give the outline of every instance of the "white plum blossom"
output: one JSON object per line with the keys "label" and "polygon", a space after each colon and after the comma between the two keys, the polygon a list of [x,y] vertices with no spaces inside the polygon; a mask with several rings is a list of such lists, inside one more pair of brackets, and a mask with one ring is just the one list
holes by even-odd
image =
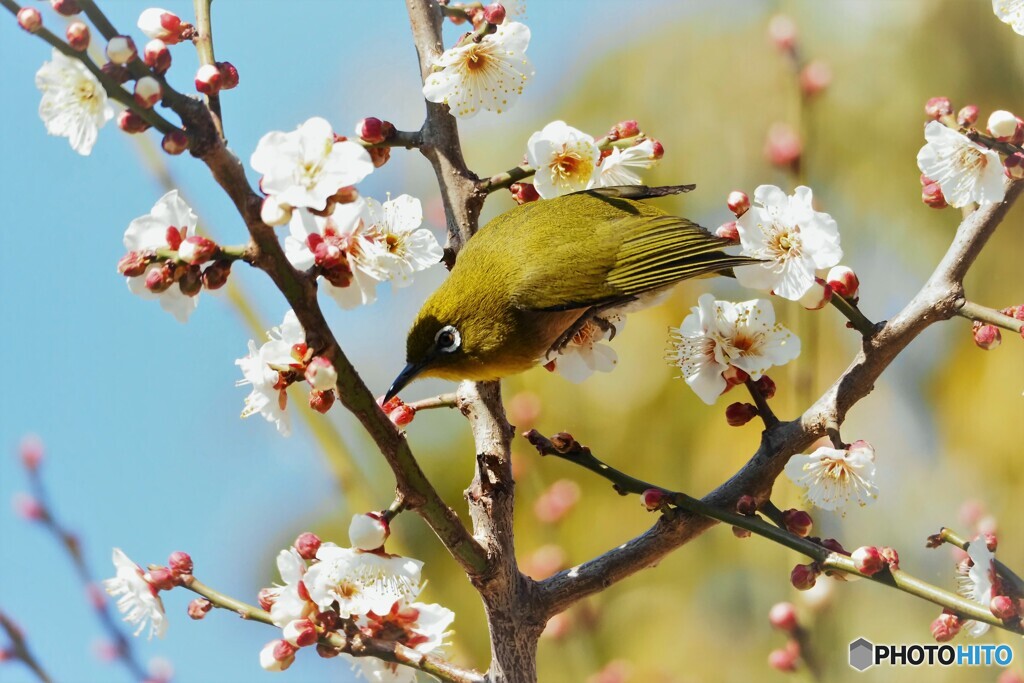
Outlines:
{"label": "white plum blossom", "polygon": [[[356,623],[366,636],[394,641],[425,654],[440,654],[455,615],[452,611],[439,605],[415,602],[410,604],[397,603],[385,615],[371,614],[361,617]],[[364,678],[373,683],[415,683],[417,679],[415,669],[371,657],[353,657],[345,655]]]}
{"label": "white plum blossom", "polygon": [[250,161],[252,168],[263,175],[259,186],[264,193],[275,197],[279,204],[296,208],[303,207],[324,211],[330,198],[340,189],[358,183],[371,173],[374,167],[368,153],[361,145],[348,140],[337,142],[331,125],[323,118],[313,117],[291,132],[274,131],[262,136]]}
{"label": "white plum blossom", "polygon": [[620,332],[626,323],[623,315],[611,315],[604,318],[607,324],[603,326],[589,320],[566,346],[557,357],[550,361],[548,366],[573,383],[581,383],[595,372],[611,372],[617,366],[618,358],[617,354],[611,346],[602,342],[612,339],[614,329],[616,333]]}
{"label": "white plum blossom", "polygon": [[53,48],[51,61],[44,63],[36,74],[35,82],[42,95],[38,111],[50,135],[67,137],[72,148],[81,155],[90,155],[98,135],[98,130],[112,118],[114,113],[102,84],[79,60],[68,57]]}
{"label": "white plum blossom", "polygon": [[512,21],[506,21],[497,27],[496,33],[484,36],[479,42],[468,40],[465,44],[450,48],[437,58],[434,64],[435,71],[424,80],[423,95],[428,101],[447,104],[453,115],[459,118],[472,117],[482,109],[500,113],[508,109],[521,93],[526,82],[535,72],[525,53],[530,42],[530,30],[524,24]]}
{"label": "white plum blossom", "polygon": [[272,602],[270,613],[274,624],[282,628],[292,621],[303,618],[309,615],[313,609],[314,605],[299,595],[299,584],[302,580],[307,570],[306,562],[292,546],[279,552],[276,561],[278,570],[284,585],[276,585],[267,591],[268,597]]}
{"label": "white plum blossom", "polygon": [[1020,35],[1024,35],[1024,0],[992,0],[993,10],[999,20],[1011,26],[1014,31]]}
{"label": "white plum blossom", "polygon": [[384,281],[389,281],[396,287],[404,287],[412,284],[412,274],[440,263],[443,256],[443,250],[434,235],[427,229],[422,227],[423,215],[420,199],[403,194],[382,204],[371,197],[366,199],[370,225],[367,235],[373,247],[372,254],[378,272]]}
{"label": "white plum blossom", "polygon": [[362,513],[353,515],[348,531],[350,542],[354,548],[366,551],[375,551],[382,548],[390,533],[388,523],[377,514]]}
{"label": "white plum blossom", "polygon": [[330,608],[336,601],[338,614],[343,618],[370,613],[387,614],[395,603],[402,600],[414,600],[420,591],[422,562],[404,557],[340,547],[332,543],[323,543],[317,551],[317,562],[310,566],[303,580],[312,601],[323,609]]}
{"label": "white plum blossom", "polygon": [[543,129],[532,134],[527,142],[527,160],[536,170],[534,181],[535,189],[542,198],[547,199],[586,189],[592,185],[600,156],[600,151],[593,137],[568,125],[564,121],[556,120],[546,125]]}
{"label": "white plum blossom", "polygon": [[616,147],[612,149],[610,154],[601,160],[596,181],[592,185],[602,187],[632,185],[640,185],[643,181],[636,171],[641,170],[648,170],[658,163],[659,159],[655,155],[654,141],[647,139],[639,143],[624,149]]}
{"label": "white plum blossom", "polygon": [[865,442],[859,440],[846,449],[838,449],[830,447],[820,447],[809,455],[799,454],[792,457],[786,465],[784,470],[788,477],[798,485],[804,487],[806,500],[817,507],[829,511],[840,511],[854,498],[862,507],[876,500],[878,490],[874,481],[876,473],[874,449]]}
{"label": "white plum blossom", "polygon": [[792,196],[787,196],[778,186],[762,185],[755,189],[753,206],[736,221],[743,255],[765,260],[763,264],[736,267],[734,271],[737,279],[742,286],[773,293],[789,300],[799,301],[815,283],[816,271],[837,265],[843,256],[836,222],[830,215],[813,210],[812,190],[804,186],[797,187]]}
{"label": "white plum blossom", "polygon": [[730,366],[748,373],[753,380],[759,379],[770,367],[784,365],[798,356],[801,348],[799,339],[775,320],[775,314],[771,301],[760,299],[737,303],[716,300],[712,294],[704,294],[679,327],[671,330],[672,336],[666,360],[680,368],[682,378],[706,404],[712,405],[729,385],[723,374]]}
{"label": "white plum blossom", "polygon": [[149,625],[149,636],[150,640],[154,634],[161,638],[165,635],[167,627],[165,611],[156,589],[146,580],[143,570],[135,563],[120,548],[113,548],[112,560],[116,570],[116,577],[103,580],[103,585],[107,593],[117,598],[116,606],[124,616],[124,621],[136,625],[133,635],[138,636]]}
{"label": "white plum blossom", "polygon": [[290,419],[287,410],[287,395],[285,387],[281,383],[278,368],[286,368],[298,362],[293,348],[297,345],[305,345],[305,334],[293,311],[289,310],[286,314],[282,325],[274,328],[268,333],[269,340],[258,348],[252,339],[248,345],[249,353],[246,357],[235,360],[243,374],[243,379],[236,382],[237,386],[252,385],[252,390],[245,400],[245,406],[241,414],[243,419],[259,412],[268,421],[274,423],[282,436],[289,436],[291,432]]}
{"label": "white plum blossom", "polygon": [[[176,250],[182,241],[195,234],[198,218],[176,190],[172,190],[158,200],[147,215],[133,219],[124,234],[123,242],[127,251],[141,254],[152,253],[159,249],[169,249]],[[189,296],[183,293],[177,282],[158,294],[146,287],[147,276],[153,271],[164,267],[159,263],[151,263],[142,275],[126,278],[129,290],[144,299],[157,299],[164,310],[169,312],[180,322],[185,323],[198,305],[198,296]]]}
{"label": "white plum blossom", "polygon": [[948,204],[956,209],[972,203],[987,204],[1001,202],[1005,194],[1003,166],[997,153],[972,141],[962,134],[949,128],[939,121],[930,121],[925,128],[926,143],[919,152],[917,158],[918,167],[924,175],[938,184]]}
{"label": "white plum blossom", "polygon": [[[968,547],[968,555],[971,563],[963,562],[960,566],[958,580],[958,592],[964,597],[988,609],[993,597],[993,591],[994,553],[988,549],[985,539],[981,537],[971,542]],[[968,620],[963,625],[971,636],[978,637],[986,633],[989,629],[989,625],[983,622]]]}

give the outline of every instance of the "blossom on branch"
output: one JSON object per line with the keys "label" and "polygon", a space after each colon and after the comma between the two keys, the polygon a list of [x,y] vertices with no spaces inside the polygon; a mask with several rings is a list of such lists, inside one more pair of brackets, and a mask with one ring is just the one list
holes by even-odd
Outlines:
{"label": "blossom on branch", "polygon": [[366,552],[351,548],[340,547],[332,543],[323,543],[316,553],[317,561],[307,570],[304,580],[311,600],[322,609],[330,609],[335,603],[338,614],[344,618],[373,612],[386,614],[397,601],[414,599],[420,592],[422,562],[412,559],[380,552]]}
{"label": "blossom on branch", "polygon": [[625,326],[625,317],[621,315],[615,315],[604,318],[604,325],[589,320],[561,352],[558,356],[548,363],[548,367],[574,383],[580,383],[596,372],[610,373],[617,366],[618,358],[617,354],[611,346],[601,342],[608,340]]}
{"label": "blossom on branch", "polygon": [[300,378],[303,374],[297,370],[302,366],[298,351],[305,348],[305,334],[293,311],[288,310],[281,326],[273,328],[268,334],[269,340],[258,348],[253,340],[249,341],[249,354],[235,362],[242,369],[243,379],[236,382],[236,386],[251,385],[253,389],[246,398],[241,417],[246,418],[257,413],[276,425],[278,432],[289,437],[291,430],[290,421],[287,411],[287,392],[288,381],[281,372],[294,368]]}
{"label": "blossom on branch", "polygon": [[[970,543],[967,550],[970,561],[966,560],[959,565],[958,592],[964,597],[988,609],[994,593],[994,554],[988,547],[984,536]],[[983,622],[970,620],[963,623],[970,635],[977,637],[986,633],[989,629],[989,625]]]}
{"label": "blossom on branch", "polygon": [[71,148],[83,156],[90,154],[100,130],[115,114],[107,99],[107,95],[101,83],[85,66],[81,61],[66,56],[53,48],[51,61],[44,63],[35,76],[36,87],[43,93],[38,112],[50,135],[67,137]]}
{"label": "blossom on branch", "polygon": [[390,282],[396,287],[404,287],[412,284],[412,274],[442,262],[443,250],[434,235],[422,226],[423,212],[419,199],[403,194],[382,203],[367,197],[366,202],[370,225],[367,236],[373,248],[372,252],[377,271],[382,279]]}
{"label": "blossom on branch", "polygon": [[522,23],[505,21],[493,34],[483,36],[479,42],[468,40],[464,44],[451,48],[438,57],[434,65],[437,70],[424,80],[423,95],[429,101],[448,105],[452,114],[458,118],[472,117],[481,109],[502,113],[522,94],[523,85],[535,72],[525,53],[530,42],[530,29]]}
{"label": "blossom on branch", "polygon": [[864,441],[858,441],[845,449],[822,447],[808,455],[794,455],[785,466],[785,472],[792,481],[806,489],[805,496],[810,503],[822,509],[832,511],[842,510],[853,497],[863,507],[874,501],[879,491],[874,481],[876,471],[874,449]]}
{"label": "blossom on branch", "polygon": [[812,190],[804,186],[797,187],[793,195],[788,196],[777,186],[763,185],[754,190],[754,205],[736,220],[743,255],[766,260],[763,264],[736,267],[735,274],[740,284],[746,287],[766,291],[797,302],[814,285],[817,271],[837,265],[843,256],[836,222],[830,215],[813,210]]}
{"label": "blossom on branch", "polygon": [[612,149],[610,154],[601,160],[595,186],[602,187],[630,185],[640,185],[643,181],[636,171],[651,169],[660,159],[656,151],[655,142],[650,139],[645,139],[640,143],[624,149],[616,147]]}
{"label": "blossom on branch", "polygon": [[[451,610],[435,604],[396,602],[389,611],[382,615],[370,612],[357,621],[360,631],[370,637],[399,643],[424,654],[438,654],[441,650],[455,616]],[[353,657],[345,655],[368,681],[376,683],[416,683],[417,677],[415,669],[371,657]]]}
{"label": "blossom on branch", "polygon": [[282,628],[293,621],[304,618],[314,610],[314,604],[301,594],[299,586],[307,570],[306,563],[294,547],[280,551],[276,560],[278,570],[284,584],[265,589],[264,598],[271,603],[269,611],[274,624]]}
{"label": "blossom on branch", "polygon": [[930,121],[925,128],[926,143],[919,152],[917,158],[918,167],[924,175],[939,185],[946,202],[955,208],[961,208],[971,203],[988,204],[1002,201],[1005,194],[1002,163],[997,153],[972,141],[962,134],[949,128],[939,121]]}
{"label": "blossom on branch", "polygon": [[118,609],[124,616],[124,620],[137,626],[133,635],[138,636],[149,625],[149,636],[150,640],[154,634],[161,638],[165,635],[167,626],[166,617],[161,599],[157,596],[157,589],[148,582],[142,569],[136,564],[120,548],[113,548],[112,560],[116,570],[116,577],[102,581],[107,594],[118,598],[116,604]]}
{"label": "blossom on branch", "polygon": [[1016,33],[1024,36],[1024,0],[993,0],[993,11],[999,20],[1011,26]]}
{"label": "blossom on branch", "polygon": [[527,161],[536,169],[534,187],[542,198],[547,199],[590,188],[601,156],[593,137],[568,125],[564,121],[556,120],[546,125],[543,129],[532,134],[527,142]]}
{"label": "blossom on branch", "polygon": [[679,327],[671,330],[672,337],[666,360],[681,369],[683,379],[706,404],[712,405],[730,384],[723,375],[730,367],[741,370],[756,381],[771,367],[784,365],[798,356],[801,349],[800,340],[787,329],[775,321],[775,314],[771,301],[760,299],[737,303],[715,300],[712,294],[704,294]]}

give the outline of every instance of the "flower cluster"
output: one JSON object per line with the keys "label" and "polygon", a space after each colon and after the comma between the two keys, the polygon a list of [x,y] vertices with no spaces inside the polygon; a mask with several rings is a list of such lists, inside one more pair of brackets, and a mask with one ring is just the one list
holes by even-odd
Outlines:
{"label": "flower cluster", "polygon": [[215,290],[226,284],[232,262],[212,240],[196,234],[198,218],[176,190],[172,190],[158,200],[148,214],[134,219],[125,231],[123,242],[127,252],[118,263],[118,271],[125,276],[131,292],[145,299],[157,299],[163,308],[184,324],[198,305],[198,295],[202,289]]}
{"label": "flower cluster", "polygon": [[793,456],[785,466],[785,472],[792,481],[805,488],[805,496],[810,503],[824,510],[835,511],[844,509],[851,499],[855,499],[861,507],[874,501],[879,491],[874,481],[876,473],[874,448],[865,441],[857,441],[845,448],[821,447],[810,454]]}
{"label": "flower cluster", "polygon": [[[384,552],[383,544],[387,537],[387,523],[378,515],[355,515],[349,529],[351,548],[340,547],[332,543],[323,543],[313,534],[303,533],[292,547],[281,551],[277,563],[283,584],[260,590],[259,605],[269,611],[274,624],[282,629],[282,637],[267,644],[259,656],[264,669],[279,671],[290,666],[298,649],[318,643],[322,638],[342,628],[346,621],[368,637],[391,641],[427,654],[436,653],[442,646],[455,614],[439,605],[416,602],[422,587],[422,562]],[[415,671],[373,658],[351,658],[353,663],[368,680],[396,683],[414,683]]]}

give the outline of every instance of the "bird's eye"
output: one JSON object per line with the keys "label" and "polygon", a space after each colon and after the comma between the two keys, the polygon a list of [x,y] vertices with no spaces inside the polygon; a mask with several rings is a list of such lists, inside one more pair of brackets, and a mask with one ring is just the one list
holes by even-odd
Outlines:
{"label": "bird's eye", "polygon": [[435,337],[436,348],[443,353],[451,353],[457,350],[461,343],[461,336],[457,329],[451,325],[447,325],[439,330]]}

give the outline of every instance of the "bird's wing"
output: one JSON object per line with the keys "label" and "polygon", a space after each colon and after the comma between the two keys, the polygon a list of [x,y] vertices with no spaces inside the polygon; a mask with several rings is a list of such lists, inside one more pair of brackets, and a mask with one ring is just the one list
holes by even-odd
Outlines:
{"label": "bird's wing", "polygon": [[594,196],[601,196],[610,198],[631,199],[635,200],[662,197],[690,192],[696,188],[696,184],[685,184],[687,185],[665,186],[629,185],[625,186],[611,186],[579,191]]}

